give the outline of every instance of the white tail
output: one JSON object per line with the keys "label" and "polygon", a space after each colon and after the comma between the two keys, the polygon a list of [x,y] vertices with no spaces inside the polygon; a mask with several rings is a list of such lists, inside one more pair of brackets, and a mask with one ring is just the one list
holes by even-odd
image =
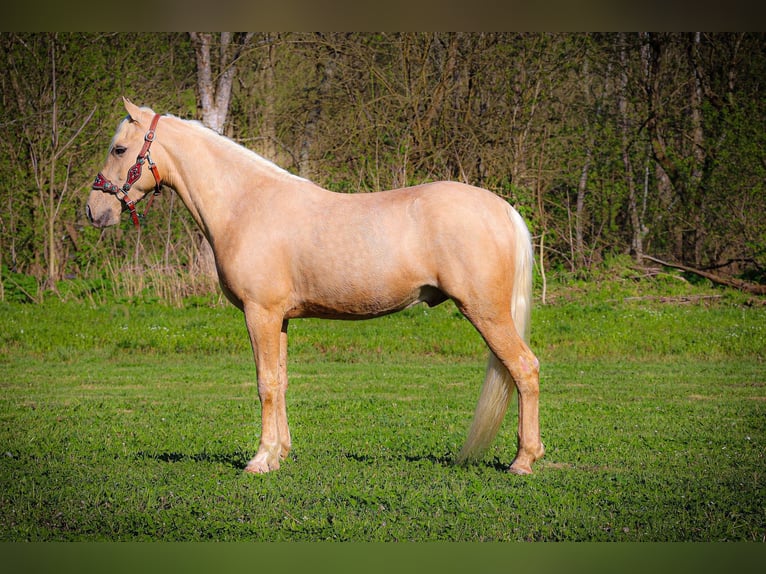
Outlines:
{"label": "white tail", "polygon": [[[494,353],[490,350],[484,381],[471,426],[466,441],[457,458],[458,463],[478,458],[486,449],[497,434],[513,395],[514,385],[511,375],[507,369]],[[514,233],[515,257],[516,266],[511,297],[511,313],[517,332],[528,343],[528,338],[532,298],[532,274],[534,258],[531,238],[525,223],[517,211],[509,205],[509,214]]]}

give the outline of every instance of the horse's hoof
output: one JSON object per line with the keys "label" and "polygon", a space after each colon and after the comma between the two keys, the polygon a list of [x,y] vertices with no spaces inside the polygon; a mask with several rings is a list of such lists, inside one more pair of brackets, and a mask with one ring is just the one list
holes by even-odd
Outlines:
{"label": "horse's hoof", "polygon": [[517,457],[511,464],[507,472],[518,475],[529,475],[533,473],[532,468],[532,462],[537,459],[530,459],[530,457]]}
{"label": "horse's hoof", "polygon": [[514,463],[509,467],[508,472],[512,474],[521,475],[528,475],[532,474],[531,466],[517,465]]}
{"label": "horse's hoof", "polygon": [[538,447],[533,455],[530,456],[527,452],[521,451],[514,460],[508,470],[510,473],[518,475],[529,475],[533,473],[531,464],[543,457],[545,453],[544,445],[540,442]]}
{"label": "horse's hoof", "polygon": [[256,461],[255,459],[250,461],[247,465],[244,470],[245,473],[256,474],[264,474],[269,472],[278,470],[280,466],[278,461],[271,463],[264,461]]}

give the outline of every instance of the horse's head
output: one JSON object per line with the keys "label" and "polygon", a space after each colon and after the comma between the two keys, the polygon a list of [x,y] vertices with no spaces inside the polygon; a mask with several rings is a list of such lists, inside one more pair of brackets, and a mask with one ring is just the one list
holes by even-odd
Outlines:
{"label": "horse's head", "polygon": [[[128,100],[123,99],[129,116],[122,121],[112,140],[104,167],[95,180],[86,207],[87,217],[95,227],[104,227],[119,223],[121,213],[125,209],[129,210],[136,226],[139,221],[134,205],[151,191],[159,192],[161,183],[159,173],[149,154],[159,116],[147,108],[140,108]],[[144,164],[148,164],[149,169],[143,170]]]}

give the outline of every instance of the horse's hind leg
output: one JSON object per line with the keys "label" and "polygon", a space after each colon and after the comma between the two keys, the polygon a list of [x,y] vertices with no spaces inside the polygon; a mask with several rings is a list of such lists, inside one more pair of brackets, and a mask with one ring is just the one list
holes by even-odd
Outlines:
{"label": "horse's hind leg", "polygon": [[288,385],[287,366],[287,356],[288,342],[287,333],[288,321],[284,320],[280,335],[279,377],[279,391],[277,399],[277,424],[280,441],[280,459],[286,459],[291,449],[291,437],[288,424],[286,405],[286,394]]}
{"label": "horse's hind leg", "polygon": [[532,463],[543,456],[544,448],[540,438],[539,421],[539,362],[528,346],[518,334],[507,310],[502,310],[492,314],[490,318],[461,308],[481,334],[490,348],[510,374],[518,393],[518,414],[517,453],[508,471],[518,474],[530,474],[532,470]]}
{"label": "horse's hind leg", "polygon": [[540,437],[539,424],[539,360],[527,349],[526,353],[519,354],[514,368],[510,367],[504,362],[511,373],[515,383],[519,397],[518,406],[517,454],[509,469],[510,472],[517,474],[528,474],[532,472],[531,464],[542,457],[545,451]]}

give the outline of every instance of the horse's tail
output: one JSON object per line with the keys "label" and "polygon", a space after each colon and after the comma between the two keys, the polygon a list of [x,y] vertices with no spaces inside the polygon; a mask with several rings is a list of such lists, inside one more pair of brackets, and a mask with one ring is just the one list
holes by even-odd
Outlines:
{"label": "horse's tail", "polygon": [[[457,458],[459,464],[479,457],[496,436],[513,395],[514,384],[510,373],[494,353],[490,350],[484,381],[474,416],[466,441]],[[531,238],[526,225],[518,212],[508,205],[514,239],[514,255],[515,267],[511,300],[511,313],[517,332],[528,343],[528,338],[532,298],[532,276],[534,257]]]}

